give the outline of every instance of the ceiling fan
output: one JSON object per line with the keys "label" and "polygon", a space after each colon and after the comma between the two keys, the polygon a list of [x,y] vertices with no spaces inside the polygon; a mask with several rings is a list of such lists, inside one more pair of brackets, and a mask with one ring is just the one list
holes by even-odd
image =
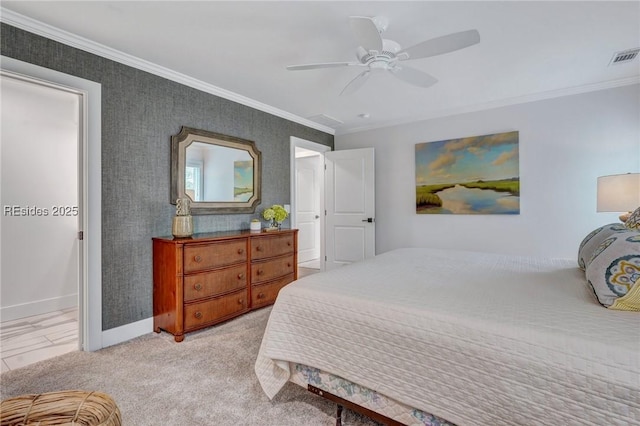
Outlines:
{"label": "ceiling fan", "polygon": [[403,65],[402,61],[425,58],[451,52],[479,43],[481,37],[476,29],[454,33],[424,41],[404,50],[397,42],[382,38],[382,33],[387,29],[388,21],[385,17],[372,17],[349,16],[351,29],[359,46],[356,53],[358,62],[339,62],[317,63],[286,66],[290,71],[351,66],[365,67],[365,69],[345,86],[340,95],[347,95],[353,93],[362,87],[372,72],[378,72],[387,71],[401,80],[413,85],[425,88],[434,85],[438,80],[434,77],[422,71]]}

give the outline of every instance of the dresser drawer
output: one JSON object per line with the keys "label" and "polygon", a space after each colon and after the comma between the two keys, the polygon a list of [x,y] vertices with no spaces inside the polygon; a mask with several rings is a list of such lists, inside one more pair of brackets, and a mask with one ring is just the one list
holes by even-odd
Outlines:
{"label": "dresser drawer", "polygon": [[286,254],[293,253],[294,249],[294,235],[289,233],[286,234],[262,236],[253,238],[251,240],[251,252],[252,260],[257,260]]}
{"label": "dresser drawer", "polygon": [[252,301],[252,308],[255,308],[271,304],[273,304],[276,299],[277,295],[281,288],[293,281],[293,274],[292,274],[274,281],[262,285],[252,286],[252,293],[251,297]]}
{"label": "dresser drawer", "polygon": [[184,301],[186,302],[232,291],[246,288],[247,282],[247,277],[246,264],[239,265],[213,271],[184,276]]}
{"label": "dresser drawer", "polygon": [[236,315],[248,309],[246,289],[206,301],[195,303],[184,305],[184,325],[185,331],[197,328],[205,324],[223,320],[228,317]]}
{"label": "dresser drawer", "polygon": [[246,239],[238,239],[238,240],[218,242],[205,244],[197,244],[185,245],[184,250],[184,271],[187,273],[207,270],[237,263],[245,262],[247,259]]}
{"label": "dresser drawer", "polygon": [[293,254],[289,256],[284,256],[266,261],[260,262],[252,263],[251,268],[251,280],[252,284],[267,281],[294,273],[294,259]]}

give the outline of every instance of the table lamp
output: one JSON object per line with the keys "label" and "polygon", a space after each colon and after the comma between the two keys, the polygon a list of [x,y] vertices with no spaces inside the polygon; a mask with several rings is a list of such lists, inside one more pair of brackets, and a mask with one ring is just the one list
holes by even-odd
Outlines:
{"label": "table lamp", "polygon": [[640,173],[629,173],[625,174],[621,174],[602,176],[597,178],[597,212],[625,212],[618,217],[623,223],[627,220],[631,212],[640,206]]}

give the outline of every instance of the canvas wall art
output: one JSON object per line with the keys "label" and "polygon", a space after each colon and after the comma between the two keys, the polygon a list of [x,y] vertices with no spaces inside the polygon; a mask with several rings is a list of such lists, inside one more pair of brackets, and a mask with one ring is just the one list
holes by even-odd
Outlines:
{"label": "canvas wall art", "polygon": [[416,212],[420,214],[520,214],[519,141],[519,131],[509,132],[415,144]]}
{"label": "canvas wall art", "polygon": [[253,163],[252,159],[247,161],[234,161],[234,201],[247,201],[253,194]]}

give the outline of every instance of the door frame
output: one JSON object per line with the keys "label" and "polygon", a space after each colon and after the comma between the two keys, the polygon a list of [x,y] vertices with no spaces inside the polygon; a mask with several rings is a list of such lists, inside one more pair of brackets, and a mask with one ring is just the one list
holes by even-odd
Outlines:
{"label": "door frame", "polygon": [[[290,219],[291,227],[295,228],[297,224],[296,211],[296,195],[297,191],[296,176],[296,159],[295,152],[297,147],[312,151],[318,152],[321,157],[322,163],[324,168],[324,154],[332,149],[331,147],[314,142],[291,136],[290,141],[290,202],[291,206],[290,211]],[[323,177],[320,181],[320,188],[319,192],[320,196],[319,205],[321,214],[320,215],[320,270],[325,271],[325,232],[324,197],[324,172]]]}
{"label": "door frame", "polygon": [[101,218],[101,84],[4,56],[0,56],[0,71],[13,77],[66,90],[81,95],[81,110],[79,152],[79,203],[83,212],[79,227],[83,234],[83,239],[79,245],[79,276],[78,301],[79,313],[78,317],[79,329],[78,337],[80,350],[94,351],[102,348],[102,311]]}

